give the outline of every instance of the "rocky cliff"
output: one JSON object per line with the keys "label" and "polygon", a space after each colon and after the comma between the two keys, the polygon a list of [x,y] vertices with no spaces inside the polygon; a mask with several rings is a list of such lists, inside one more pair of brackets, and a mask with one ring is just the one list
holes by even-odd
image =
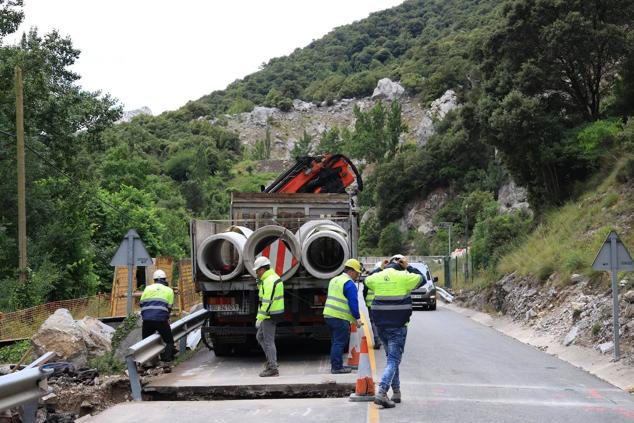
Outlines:
{"label": "rocky cliff", "polygon": [[291,111],[285,112],[278,109],[258,106],[248,113],[223,116],[222,120],[226,121],[228,128],[238,133],[243,144],[251,146],[259,139],[263,139],[269,129],[272,141],[271,159],[288,159],[295,144],[303,135],[305,130],[317,143],[323,133],[334,127],[353,127],[355,121],[353,110],[355,105],[364,111],[374,106],[377,101],[400,100],[402,107],[402,117],[408,128],[407,132],[402,135],[401,142],[411,142],[423,146],[433,133],[435,124],[451,110],[458,107],[455,91],[449,90],[429,108],[424,108],[417,99],[407,95],[401,85],[386,78],[380,80],[372,96],[360,99],[344,99],[329,105],[325,103],[317,104],[295,100]]}

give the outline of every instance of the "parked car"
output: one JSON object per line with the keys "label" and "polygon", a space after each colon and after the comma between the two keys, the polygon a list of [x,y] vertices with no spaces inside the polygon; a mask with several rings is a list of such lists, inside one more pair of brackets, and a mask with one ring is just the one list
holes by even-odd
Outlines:
{"label": "parked car", "polygon": [[432,277],[428,265],[422,262],[409,263],[412,266],[421,272],[425,277],[425,282],[418,288],[411,292],[412,306],[415,310],[418,307],[429,310],[436,310],[437,305],[436,302],[436,288],[434,283],[438,281],[438,277]]}

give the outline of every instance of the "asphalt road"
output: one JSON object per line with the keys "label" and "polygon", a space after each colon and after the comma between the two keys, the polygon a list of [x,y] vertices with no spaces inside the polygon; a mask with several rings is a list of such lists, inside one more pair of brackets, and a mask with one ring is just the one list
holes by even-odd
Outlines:
{"label": "asphalt road", "polygon": [[[440,306],[437,311],[416,311],[411,323],[404,357],[401,366],[403,402],[393,409],[383,410],[371,404],[349,402],[345,399],[274,399],[258,400],[153,402],[120,404],[89,420],[93,422],[128,422],[143,421],[232,422],[276,423],[297,422],[496,422],[634,422],[634,397],[582,370]],[[303,376],[308,378],[312,367],[317,379],[328,377],[323,355],[315,353],[314,357],[307,356],[302,365]],[[223,367],[223,361],[206,352],[198,359],[203,367]],[[384,364],[383,349],[377,353],[377,383]],[[285,363],[290,367],[293,360],[281,358],[280,367],[283,376]],[[177,368],[172,380],[185,381],[187,377],[179,377]],[[190,364],[182,373],[192,375],[193,370]],[[285,383],[293,377],[289,369],[289,375],[279,381]],[[240,378],[233,378],[232,384],[240,383]],[[221,373],[226,380],[226,369]],[[243,360],[254,362],[252,357]],[[246,377],[253,380],[249,371]]]}

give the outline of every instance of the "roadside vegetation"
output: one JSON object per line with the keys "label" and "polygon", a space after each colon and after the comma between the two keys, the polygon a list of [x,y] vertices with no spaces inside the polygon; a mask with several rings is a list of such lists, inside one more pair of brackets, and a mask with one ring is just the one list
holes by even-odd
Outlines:
{"label": "roadside vegetation", "polygon": [[[476,271],[492,277],[515,268],[547,277],[549,273],[581,271],[611,221],[598,224],[589,212],[607,213],[626,208],[622,189],[608,189],[592,203],[584,190],[602,186],[599,178],[618,166],[611,186],[631,186],[634,173],[634,100],[634,41],[631,24],[634,19],[634,5],[630,2],[450,0],[409,0],[399,6],[338,29],[285,57],[271,59],[257,72],[161,116],[136,116],[131,122],[114,124],[121,116],[121,106],[106,93],[82,91],[77,74],[69,70],[80,54],[71,41],[54,31],[45,35],[31,29],[16,45],[2,43],[3,37],[16,31],[23,18],[22,0],[0,0],[0,149],[0,227],[0,310],[8,311],[49,301],[84,296],[111,289],[112,270],[108,263],[128,228],[135,227],[152,255],[188,256],[188,219],[227,217],[231,191],[256,191],[276,175],[258,172],[258,161],[270,158],[271,132],[246,149],[223,122],[223,113],[249,112],[256,104],[290,110],[294,98],[329,104],[339,99],[370,95],[381,77],[397,80],[425,106],[449,89],[455,90],[461,107],[449,113],[425,146],[401,137],[405,129],[399,102],[382,102],[367,110],[355,109],[354,128],[331,128],[315,140],[306,133],[292,155],[330,151],[347,154],[371,169],[359,201],[362,211],[369,213],[361,230],[360,248],[363,254],[391,254],[405,249],[418,254],[445,254],[449,230],[440,228],[431,236],[401,232],[398,223],[407,204],[441,189],[451,196],[433,223],[451,222],[454,246],[462,247],[468,234]],[[15,64],[23,68],[26,104],[29,284],[18,284],[13,72]],[[509,178],[527,189],[534,213],[501,214],[496,204],[498,190]],[[555,247],[564,241],[569,249],[556,254]],[[559,218],[556,209],[563,206],[564,217]],[[583,205],[577,215],[573,204]]]}

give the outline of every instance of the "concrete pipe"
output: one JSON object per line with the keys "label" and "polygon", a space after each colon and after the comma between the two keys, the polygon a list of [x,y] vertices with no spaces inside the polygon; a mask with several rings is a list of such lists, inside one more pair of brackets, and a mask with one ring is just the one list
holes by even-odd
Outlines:
{"label": "concrete pipe", "polygon": [[241,232],[235,232],[230,229],[229,231],[209,236],[200,245],[198,249],[197,260],[197,264],[202,273],[210,279],[214,281],[227,280],[234,278],[242,274],[244,270],[243,259],[243,251],[248,237]]}
{"label": "concrete pipe", "polygon": [[[272,246],[276,250],[269,253],[269,257],[272,263],[272,268],[285,269],[280,276],[283,280],[287,280],[295,274],[298,268],[301,255],[301,247],[299,242],[296,237],[292,232],[281,226],[272,225],[268,225],[258,229],[248,238],[244,248],[244,265],[246,269],[252,276],[256,276],[253,266],[256,257],[268,247]],[[274,243],[279,240],[286,252],[279,250],[280,243]],[[295,265],[291,265],[292,256],[298,261]],[[285,263],[277,263],[278,257],[283,258]]]}
{"label": "concrete pipe", "polygon": [[335,223],[331,221],[315,221],[304,224],[297,232],[301,235],[302,255],[302,264],[308,273],[317,278],[322,279],[329,279],[340,274],[343,270],[345,261],[350,258],[350,253],[347,234],[345,230]]}

